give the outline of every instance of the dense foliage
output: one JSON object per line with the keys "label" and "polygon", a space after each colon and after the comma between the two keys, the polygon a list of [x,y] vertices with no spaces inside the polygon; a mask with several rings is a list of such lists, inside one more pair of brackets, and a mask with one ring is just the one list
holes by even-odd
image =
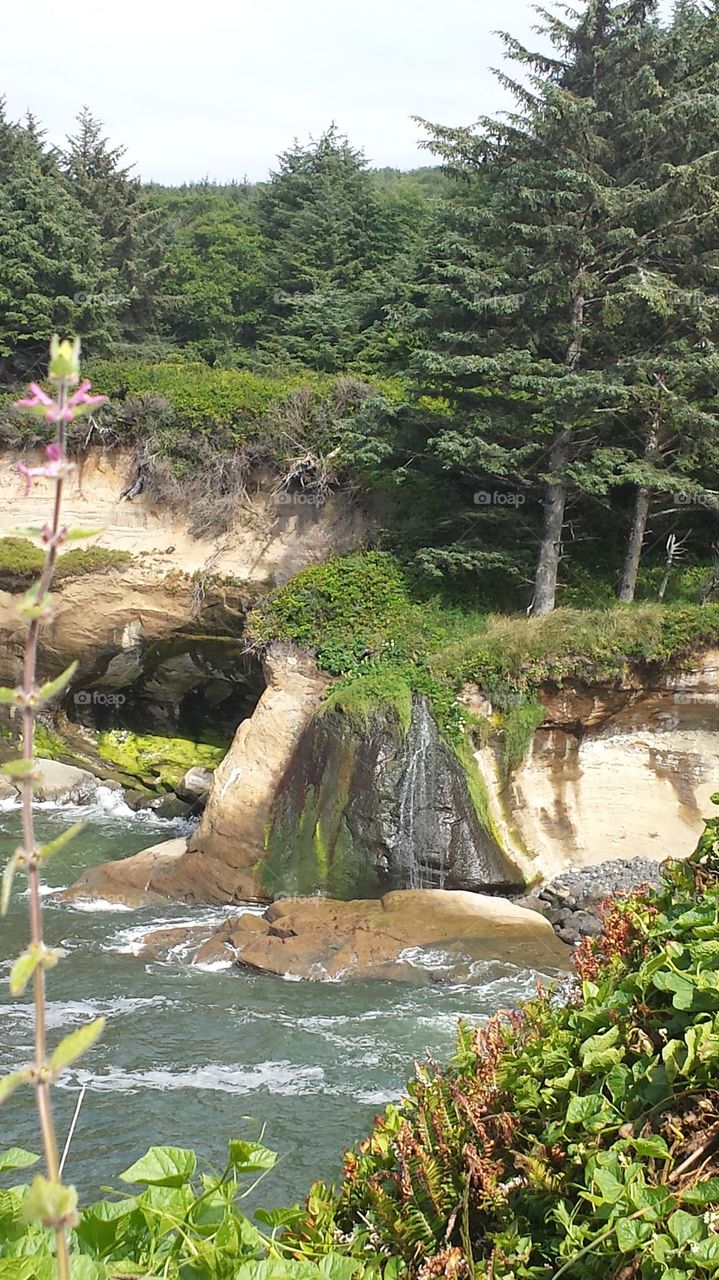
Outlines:
{"label": "dense foliage", "polygon": [[[715,3],[682,0],[667,19],[656,0],[585,0],[578,13],[542,11],[543,53],[505,37],[508,66],[499,77],[514,96],[515,111],[462,129],[427,123],[429,149],[442,166],[407,174],[369,169],[362,154],[335,129],[285,151],[267,182],[168,188],[140,184],[87,110],[64,150],[48,150],[36,121],[14,123],[0,114],[0,372],[8,380],[33,369],[49,331],[72,328],[81,334],[97,385],[113,398],[113,411],[96,423],[105,442],[152,433],[145,459],[171,457],[171,476],[157,486],[158,497],[200,472],[221,492],[219,528],[225,527],[238,477],[233,452],[262,431],[278,400],[317,402],[332,375],[348,375],[375,388],[359,412],[319,414],[342,428],[307,432],[299,443],[317,453],[323,435],[333,458],[331,485],[348,476],[388,496],[388,543],[423,574],[480,604],[508,604],[542,614],[593,589],[597,605],[615,591],[623,602],[669,590],[682,558],[707,570],[696,594],[710,598],[719,588],[717,517],[717,245],[719,234],[719,15]],[[188,483],[185,505],[204,498]],[[100,358],[111,349],[125,357],[109,364]]]}
{"label": "dense foliage", "polygon": [[338,1240],[350,1256],[398,1261],[419,1277],[502,1277],[532,1280],[620,1277],[624,1280],[702,1280],[719,1272],[719,820],[713,819],[691,861],[666,864],[664,889],[616,902],[606,913],[603,935],[583,943],[576,962],[582,982],[559,998],[545,991],[515,1014],[498,1015],[480,1030],[461,1029],[456,1057],[446,1070],[432,1063],[419,1068],[404,1101],[387,1109],[370,1138],[346,1157],[344,1179],[337,1194],[318,1184],[310,1194],[305,1221],[291,1229],[298,1254],[316,1257]]}

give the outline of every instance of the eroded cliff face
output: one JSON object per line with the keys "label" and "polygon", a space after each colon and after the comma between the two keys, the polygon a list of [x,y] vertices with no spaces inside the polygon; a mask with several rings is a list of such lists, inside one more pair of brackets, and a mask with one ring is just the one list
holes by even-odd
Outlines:
{"label": "eroded cliff face", "polygon": [[710,650],[698,655],[689,670],[661,675],[636,672],[628,676],[624,687],[544,689],[541,696],[547,711],[547,722],[536,732],[527,760],[508,783],[502,779],[495,754],[487,747],[476,756],[491,795],[493,816],[506,847],[526,859],[527,873],[549,878],[568,865],[589,865],[613,859],[640,857],[661,861],[668,856],[689,856],[703,829],[703,820],[711,811],[710,795],[719,790],[719,650]]}
{"label": "eroded cliff face", "polygon": [[365,728],[356,728],[346,715],[335,711],[315,717],[307,728],[275,793],[262,878],[270,895],[321,892],[344,899],[379,895],[393,889],[506,889],[521,883],[523,878],[481,822],[473,802],[467,776],[454,751],[442,739],[425,698],[415,698],[408,731],[380,717]]}
{"label": "eroded cliff face", "polygon": [[475,757],[488,794],[488,813],[478,814],[466,774],[452,750],[443,743],[425,701],[417,698],[409,731],[403,735],[379,721],[363,731],[338,712],[320,713],[329,682],[309,658],[283,646],[273,646],[264,662],[267,686],[253,714],[240,725],[227,756],[216,770],[204,816],[188,847],[174,843],[88,873],[73,893],[123,897],[132,903],[160,897],[218,903],[273,899],[282,895],[324,893],[337,898],[378,896],[390,889],[440,888],[499,891],[551,877],[570,865],[588,865],[619,858],[683,856],[694,850],[719,774],[719,652],[698,656],[693,671],[652,679],[634,673],[625,688],[544,690],[548,722],[536,732],[528,760],[508,783],[502,776],[496,752],[487,746]]}
{"label": "eroded cliff face", "polygon": [[[66,485],[62,515],[65,525],[100,530],[94,537],[74,545],[94,545],[131,553],[141,559],[143,569],[164,574],[175,568],[191,574],[204,570],[235,577],[258,585],[282,584],[311,563],[354,550],[366,537],[369,520],[367,514],[343,495],[333,495],[321,506],[297,500],[298,495],[274,496],[272,476],[257,472],[241,518],[224,534],[214,538],[196,538],[189,533],[191,512],[186,520],[174,518],[166,510],[155,507],[145,493],[132,500],[121,496],[133,471],[130,450],[115,449],[110,451],[91,450],[79,463]],[[36,481],[28,498],[23,495],[23,481],[15,469],[16,455],[0,451],[0,537],[27,526],[44,526],[52,495],[48,481]],[[35,462],[39,456],[22,455],[25,461]]]}

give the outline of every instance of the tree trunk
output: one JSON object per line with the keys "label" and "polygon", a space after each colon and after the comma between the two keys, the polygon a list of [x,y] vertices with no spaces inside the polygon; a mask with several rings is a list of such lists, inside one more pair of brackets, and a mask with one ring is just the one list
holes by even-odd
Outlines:
{"label": "tree trunk", "polygon": [[[632,521],[621,575],[617,591],[618,599],[624,603],[631,603],[634,599],[639,568],[650,506],[650,490],[641,485],[636,492]],[[644,460],[650,459],[655,452],[658,444],[659,430],[659,409],[654,414],[644,452]]]}
{"label": "tree trunk", "polygon": [[[549,470],[551,474],[559,477],[558,481],[548,484],[545,492],[542,536],[535,579],[535,590],[530,612],[534,617],[551,613],[555,606],[558,571],[561,555],[561,545],[567,494],[566,485],[562,477],[570,458],[571,440],[571,429],[563,426],[556,429],[549,455]],[[575,370],[581,354],[582,346],[585,299],[579,284],[572,300],[571,316],[572,336],[565,358],[565,367],[570,374]]]}

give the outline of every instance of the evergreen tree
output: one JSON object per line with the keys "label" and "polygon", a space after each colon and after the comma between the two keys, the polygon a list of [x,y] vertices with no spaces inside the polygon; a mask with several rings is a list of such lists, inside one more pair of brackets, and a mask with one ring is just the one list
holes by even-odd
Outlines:
{"label": "evergreen tree", "polygon": [[42,136],[33,120],[28,127],[9,123],[3,112],[0,118],[0,367],[5,378],[38,373],[46,354],[48,337],[55,332],[78,332],[89,350],[102,350],[109,340],[106,309],[100,298],[107,285],[100,234],[88,224],[53,155],[43,149]]}

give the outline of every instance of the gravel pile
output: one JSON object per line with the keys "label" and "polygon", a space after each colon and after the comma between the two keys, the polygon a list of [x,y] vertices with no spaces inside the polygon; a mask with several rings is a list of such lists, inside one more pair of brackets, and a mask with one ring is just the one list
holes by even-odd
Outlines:
{"label": "gravel pile", "polygon": [[597,935],[601,929],[598,908],[603,901],[616,895],[622,896],[641,885],[658,886],[661,880],[661,864],[641,858],[611,861],[588,867],[569,868],[558,878],[535,892],[520,899],[521,905],[538,911],[550,920],[559,938],[570,945],[576,945],[583,937]]}

